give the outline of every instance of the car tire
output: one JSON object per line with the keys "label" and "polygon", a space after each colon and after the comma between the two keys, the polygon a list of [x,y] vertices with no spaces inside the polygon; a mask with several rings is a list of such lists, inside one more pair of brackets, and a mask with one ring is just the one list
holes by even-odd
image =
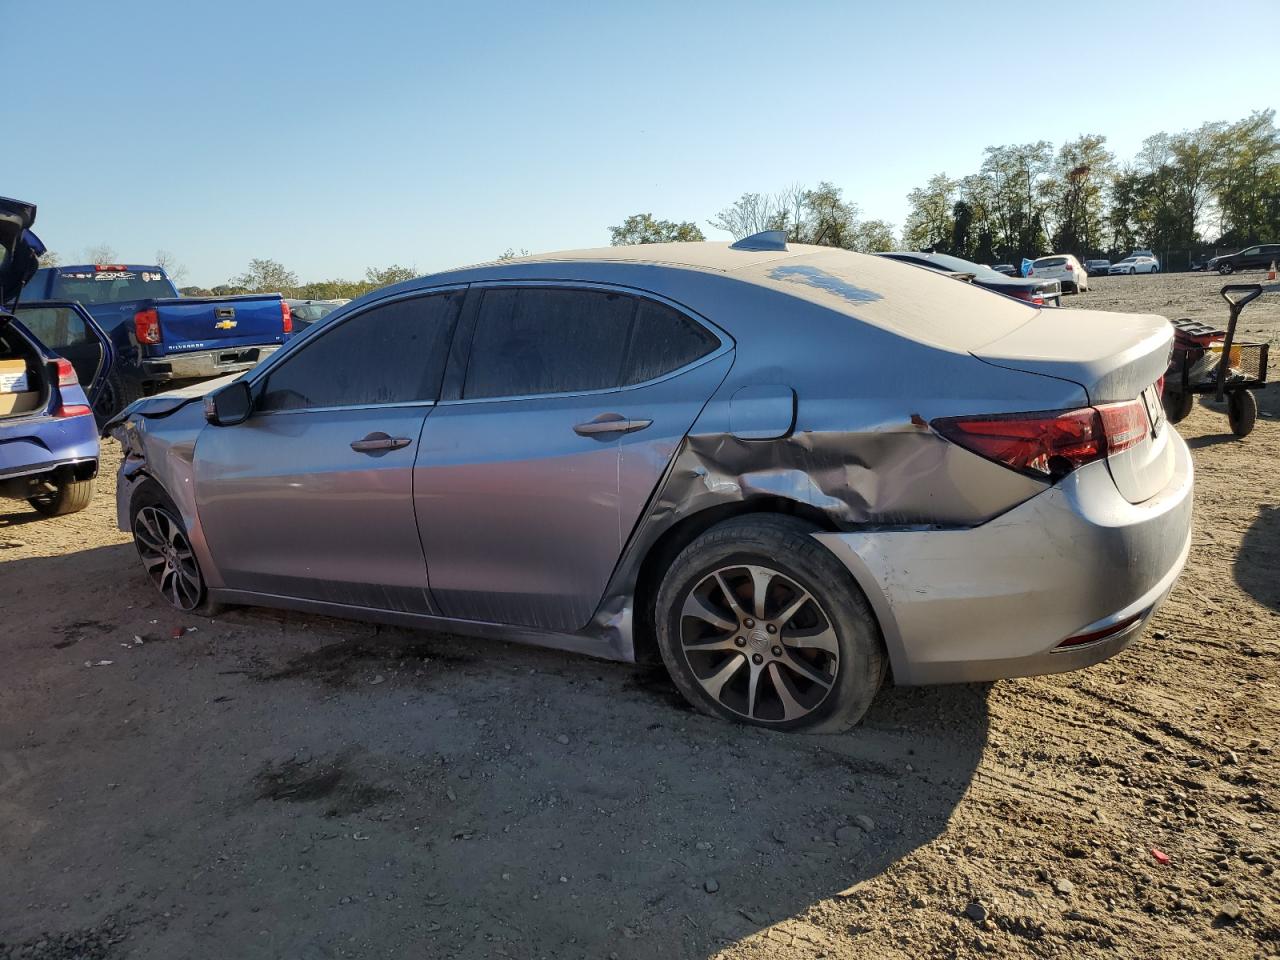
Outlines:
{"label": "car tire", "polygon": [[62,516],[82,511],[88,506],[92,499],[95,489],[94,479],[56,483],[54,491],[29,498],[28,502],[36,511],[47,517]]}
{"label": "car tire", "polygon": [[1130,268],[1129,269],[1128,274],[1132,276],[1136,274],[1136,268],[1132,267]]}
{"label": "car tire", "polygon": [[681,552],[665,574],[655,605],[658,647],[675,685],[689,702],[709,715],[777,730],[834,733],[849,729],[862,718],[882,683],[887,663],[879,626],[863,593],[839,560],[812,536],[818,528],[786,516],[755,514],[727,520],[702,534]]}
{"label": "car tire", "polygon": [[1241,389],[1229,393],[1227,410],[1229,424],[1233,433],[1237,437],[1246,437],[1254,428],[1258,412],[1257,400],[1252,391]]}
{"label": "car tire", "polygon": [[110,419],[138,399],[144,396],[141,385],[134,381],[121,376],[117,370],[108,373],[93,407],[95,419],[100,428]]}
{"label": "car tire", "polygon": [[1167,419],[1170,423],[1177,424],[1186,418],[1191,412],[1194,402],[1194,394],[1166,388],[1162,397],[1162,401]]}
{"label": "car tire", "polygon": [[1227,263],[1223,263],[1218,266],[1218,272],[1222,275],[1230,275],[1234,270],[1233,264]]}
{"label": "car tire", "polygon": [[144,573],[165,599],[178,610],[212,617],[225,609],[224,605],[209,600],[204,577],[179,510],[162,488],[154,481],[145,481],[134,493],[130,506],[130,526]]}

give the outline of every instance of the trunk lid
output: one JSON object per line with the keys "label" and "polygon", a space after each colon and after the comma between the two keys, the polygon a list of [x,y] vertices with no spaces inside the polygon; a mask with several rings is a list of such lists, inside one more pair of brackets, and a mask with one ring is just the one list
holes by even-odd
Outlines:
{"label": "trunk lid", "polygon": [[1147,432],[1141,441],[1106,459],[1119,492],[1130,502],[1139,503],[1160,492],[1173,476],[1174,458],[1170,427],[1164,417],[1156,384],[1167,369],[1173,337],[1173,326],[1162,316],[1084,310],[1040,311],[1032,321],[972,351],[977,358],[995,365],[1070,381],[1084,388],[1092,405],[1140,402],[1146,416]]}
{"label": "trunk lid", "polygon": [[30,230],[36,218],[36,205],[26,202],[0,197],[0,309],[10,310],[16,303],[23,287],[38,268],[38,257],[45,252],[44,246]]}

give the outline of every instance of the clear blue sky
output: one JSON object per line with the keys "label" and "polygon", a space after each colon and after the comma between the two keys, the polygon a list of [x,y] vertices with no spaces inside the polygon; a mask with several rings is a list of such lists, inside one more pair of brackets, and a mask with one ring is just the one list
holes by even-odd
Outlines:
{"label": "clear blue sky", "polygon": [[1276,0],[1233,0],[1221,21],[1204,2],[950,4],[946,3],[652,2],[286,2],[282,0],[154,3],[0,0],[6,88],[0,192],[39,204],[39,233],[66,261],[105,241],[126,260],[143,263],[164,247],[189,267],[187,282],[213,285],[242,270],[252,256],[278,259],[306,280],[361,275],[366,265],[413,264],[424,272],[495,257],[508,247],[542,250],[607,244],[609,227],[635,211],[704,222],[743,192],[832,179],[870,216],[902,225],[907,191],[938,171],[960,176],[977,168],[985,145],[1103,133],[1121,159],[1130,157],[1145,136],[1277,106],[1280,89],[1264,49],[1280,28]]}

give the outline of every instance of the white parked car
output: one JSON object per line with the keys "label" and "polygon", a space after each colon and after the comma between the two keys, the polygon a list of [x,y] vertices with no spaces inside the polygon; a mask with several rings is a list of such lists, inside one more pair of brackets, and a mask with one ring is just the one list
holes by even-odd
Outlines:
{"label": "white parked car", "polygon": [[1158,272],[1160,268],[1160,262],[1152,250],[1144,248],[1135,248],[1129,255],[1130,258],[1143,257],[1148,257],[1155,261],[1155,272]]}
{"label": "white parked car", "polygon": [[1110,266],[1109,274],[1114,275],[1120,274],[1155,273],[1159,272],[1159,265],[1157,260],[1150,256],[1130,256]]}
{"label": "white parked car", "polygon": [[1059,279],[1063,292],[1082,293],[1088,291],[1088,274],[1078,259],[1071,254],[1061,255],[1054,254],[1042,257],[1034,261],[1027,275],[1039,279]]}

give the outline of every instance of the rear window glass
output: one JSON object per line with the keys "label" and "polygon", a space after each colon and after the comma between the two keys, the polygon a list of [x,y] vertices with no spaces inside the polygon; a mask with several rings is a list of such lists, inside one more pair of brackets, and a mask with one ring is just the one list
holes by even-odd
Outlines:
{"label": "rear window glass", "polygon": [[1034,261],[1033,267],[1049,267],[1066,265],[1066,257],[1047,257]]}
{"label": "rear window glass", "polygon": [[639,300],[633,322],[624,385],[631,385],[657,378],[687,365],[716,349],[720,341],[706,329],[669,307],[652,301]]}
{"label": "rear window glass", "polygon": [[150,298],[170,298],[179,296],[167,277],[160,271],[139,270],[109,271],[76,271],[56,272],[50,299],[78,301],[83,304],[92,304],[133,301]]}

